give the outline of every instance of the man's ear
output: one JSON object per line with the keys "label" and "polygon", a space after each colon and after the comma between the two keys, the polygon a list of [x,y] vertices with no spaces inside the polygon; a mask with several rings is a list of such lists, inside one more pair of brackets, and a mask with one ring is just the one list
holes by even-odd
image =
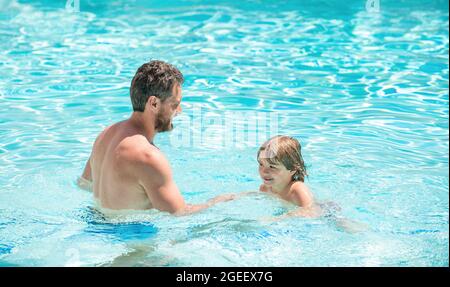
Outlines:
{"label": "man's ear", "polygon": [[148,104],[149,108],[154,109],[159,109],[160,102],[159,98],[158,98],[155,96],[150,96],[147,102],[147,106]]}

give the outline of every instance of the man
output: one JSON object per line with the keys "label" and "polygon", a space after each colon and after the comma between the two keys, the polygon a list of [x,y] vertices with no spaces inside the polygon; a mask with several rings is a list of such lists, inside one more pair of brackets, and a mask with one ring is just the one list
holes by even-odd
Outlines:
{"label": "man", "polygon": [[122,209],[136,209],[141,210],[154,208],[178,215],[188,214],[202,210],[211,206],[216,203],[233,199],[233,195],[226,195],[217,197],[204,204],[194,205],[186,204],[180,192],[173,179],[170,165],[164,155],[153,143],[154,136],[159,132],[169,131],[173,129],[172,119],[182,111],[181,104],[181,86],[184,80],[180,71],[170,64],[160,61],[152,61],[142,65],[137,71],[132,81],[130,91],[133,112],[130,118],[106,128],[96,139],[89,159],[86,164],[84,171],[78,183],[81,188],[92,190],[101,207],[115,210]]}

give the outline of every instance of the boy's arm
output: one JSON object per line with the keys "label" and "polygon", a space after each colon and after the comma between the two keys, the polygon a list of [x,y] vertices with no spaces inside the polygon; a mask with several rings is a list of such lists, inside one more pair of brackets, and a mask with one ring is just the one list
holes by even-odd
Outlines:
{"label": "boy's arm", "polygon": [[321,215],[315,209],[311,208],[298,208],[294,210],[280,216],[279,216],[263,219],[263,221],[274,222],[280,221],[289,218],[295,217],[314,218],[315,218]]}
{"label": "boy's arm", "polygon": [[279,221],[287,218],[296,217],[301,217],[314,218],[320,216],[320,208],[314,204],[314,199],[312,194],[304,183],[299,182],[292,186],[292,190],[289,192],[292,194],[290,200],[294,203],[300,207],[283,215],[266,219],[264,220],[272,222]]}

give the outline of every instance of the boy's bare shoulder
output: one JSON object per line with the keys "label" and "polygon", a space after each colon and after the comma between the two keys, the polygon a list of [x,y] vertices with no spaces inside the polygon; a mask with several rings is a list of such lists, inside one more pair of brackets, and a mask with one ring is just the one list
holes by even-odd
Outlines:
{"label": "boy's bare shoulder", "polygon": [[307,186],[304,182],[297,181],[293,183],[291,187],[291,191],[298,192],[309,192],[309,190]]}
{"label": "boy's bare shoulder", "polygon": [[303,207],[306,207],[312,205],[314,201],[313,196],[306,184],[298,181],[293,184],[292,185],[289,193],[291,194],[291,198],[299,205]]}

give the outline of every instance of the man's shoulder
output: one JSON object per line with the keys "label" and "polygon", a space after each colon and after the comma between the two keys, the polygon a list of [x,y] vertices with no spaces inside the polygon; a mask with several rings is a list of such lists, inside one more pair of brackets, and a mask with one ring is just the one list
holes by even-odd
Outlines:
{"label": "man's shoulder", "polygon": [[121,142],[117,147],[117,153],[122,156],[132,161],[143,162],[143,163],[161,160],[164,156],[160,150],[149,142],[144,136],[140,135],[134,135],[126,138],[121,141]]}
{"label": "man's shoulder", "polygon": [[138,178],[141,180],[151,180],[152,182],[159,181],[171,175],[171,168],[169,163],[162,152],[156,147],[147,141],[145,137],[141,138],[136,137],[128,139],[124,144],[122,148],[119,149],[118,156],[122,158],[124,166]]}

